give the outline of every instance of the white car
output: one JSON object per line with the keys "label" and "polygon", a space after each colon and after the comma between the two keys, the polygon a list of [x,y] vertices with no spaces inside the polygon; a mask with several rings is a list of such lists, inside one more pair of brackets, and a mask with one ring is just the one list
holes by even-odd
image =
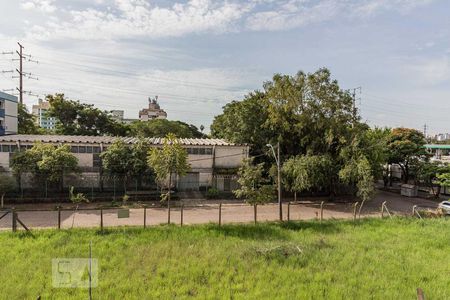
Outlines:
{"label": "white car", "polygon": [[450,201],[444,201],[439,204],[438,209],[439,209],[445,214],[450,215]]}

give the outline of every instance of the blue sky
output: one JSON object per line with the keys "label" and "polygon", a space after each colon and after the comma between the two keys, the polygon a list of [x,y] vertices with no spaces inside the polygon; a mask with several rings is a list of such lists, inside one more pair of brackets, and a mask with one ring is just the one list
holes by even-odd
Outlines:
{"label": "blue sky", "polygon": [[[227,102],[240,99],[251,90],[258,89],[275,73],[295,74],[299,70],[312,72],[321,67],[329,68],[344,90],[362,86],[361,101],[359,105],[363,118],[372,125],[385,126],[405,126],[420,129],[427,123],[430,133],[449,132],[450,92],[450,2],[442,0],[283,0],[219,1],[198,0],[186,1],[101,0],[1,0],[0,5],[0,51],[15,50],[17,41],[22,41],[26,51],[39,60],[39,64],[25,63],[25,71],[35,73],[40,80],[25,80],[25,89],[42,96],[48,93],[63,92],[70,98],[93,103],[104,109],[125,109],[127,117],[137,117],[138,110],[147,105],[147,97],[159,95],[161,106],[167,111],[169,119],[177,119],[198,125],[209,126],[213,118]],[[0,89],[9,89],[18,85],[8,72],[0,75]],[[0,57],[0,67],[5,70],[13,69],[16,63],[6,54]],[[38,98],[29,96],[25,102],[30,106]]]}

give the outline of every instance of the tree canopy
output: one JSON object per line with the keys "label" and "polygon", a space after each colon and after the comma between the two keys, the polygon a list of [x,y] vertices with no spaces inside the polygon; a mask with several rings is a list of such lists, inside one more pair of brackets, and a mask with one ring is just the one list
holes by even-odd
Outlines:
{"label": "tree canopy", "polygon": [[12,159],[11,167],[18,178],[19,182],[23,173],[31,173],[36,181],[39,183],[48,182],[56,184],[62,189],[64,185],[64,175],[78,172],[78,159],[71,153],[69,145],[55,146],[51,144],[35,143],[32,148],[25,151],[16,152]]}
{"label": "tree canopy", "polygon": [[18,133],[21,134],[39,134],[43,132],[41,128],[38,127],[36,123],[35,118],[30,112],[29,114],[27,107],[23,104],[18,103]]}
{"label": "tree canopy", "polygon": [[46,99],[50,104],[50,108],[47,116],[56,118],[56,126],[55,131],[57,134],[68,135],[87,135],[91,136],[104,135],[121,136],[126,135],[127,129],[124,125],[115,121],[109,112],[95,108],[93,104],[87,104],[68,99],[61,92],[54,95],[47,95]]}
{"label": "tree canopy", "polygon": [[140,137],[164,137],[169,134],[173,134],[180,138],[202,138],[206,136],[201,132],[200,132],[196,126],[179,121],[173,121],[165,119],[153,119],[155,120],[144,121],[136,121],[131,124],[129,128],[130,135]]}
{"label": "tree canopy", "polygon": [[428,155],[424,147],[425,141],[424,135],[418,130],[406,128],[396,128],[392,130],[387,145],[389,152],[389,163],[395,163],[399,165],[402,171],[404,183],[407,183],[411,177],[411,168],[416,168],[420,160],[426,158]]}

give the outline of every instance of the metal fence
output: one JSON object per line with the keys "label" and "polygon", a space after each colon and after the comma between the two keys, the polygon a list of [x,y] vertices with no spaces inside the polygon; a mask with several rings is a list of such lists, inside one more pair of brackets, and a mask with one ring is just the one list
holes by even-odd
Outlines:
{"label": "metal fence", "polygon": [[[109,227],[128,226],[144,227],[170,223],[178,225],[214,223],[220,225],[224,224],[275,221],[279,220],[279,209],[278,204],[256,205],[252,206],[244,203],[215,203],[200,205],[186,205],[179,203],[178,205],[170,208],[155,205],[139,207],[110,207],[92,208],[88,207],[78,208],[58,207],[54,209],[20,209],[12,208],[0,210],[0,230],[28,230],[38,228],[56,228],[60,229],[81,228],[98,228],[102,230]],[[283,204],[283,221],[289,221],[315,219],[319,220],[334,219],[357,219],[370,216],[392,217],[393,213],[387,207],[386,203],[382,204],[380,211],[376,212],[365,212],[361,213],[359,203],[349,203],[337,205],[333,203],[293,203],[289,202]],[[421,207],[412,206],[412,216],[421,217]]]}

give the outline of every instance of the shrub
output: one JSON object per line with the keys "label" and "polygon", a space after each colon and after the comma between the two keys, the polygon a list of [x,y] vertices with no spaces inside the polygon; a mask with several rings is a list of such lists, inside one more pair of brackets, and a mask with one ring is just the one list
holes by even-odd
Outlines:
{"label": "shrub", "polygon": [[218,189],[216,188],[209,188],[207,191],[206,197],[209,199],[215,199],[219,198],[219,194],[220,194]]}

